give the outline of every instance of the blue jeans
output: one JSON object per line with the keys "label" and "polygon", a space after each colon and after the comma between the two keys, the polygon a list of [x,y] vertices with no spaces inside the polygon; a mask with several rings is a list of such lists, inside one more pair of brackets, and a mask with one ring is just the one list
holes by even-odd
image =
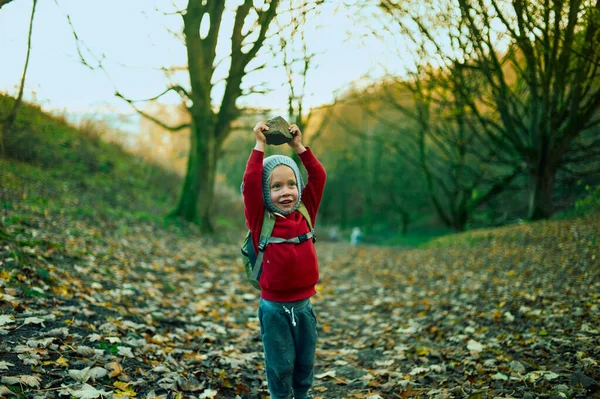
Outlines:
{"label": "blue jeans", "polygon": [[295,399],[309,398],[309,392],[313,382],[315,354],[317,337],[316,325],[317,321],[309,299],[296,302],[274,302],[261,299],[259,306],[259,320],[264,350],[268,385],[271,399],[289,399],[292,391]]}

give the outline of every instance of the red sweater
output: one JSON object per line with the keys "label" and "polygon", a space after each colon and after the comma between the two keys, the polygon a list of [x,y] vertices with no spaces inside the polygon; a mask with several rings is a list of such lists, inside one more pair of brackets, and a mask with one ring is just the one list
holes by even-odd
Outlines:
{"label": "red sweater", "polygon": [[[278,244],[269,244],[265,250],[262,267],[262,274],[259,281],[261,288],[261,297],[267,300],[281,302],[290,302],[309,298],[316,293],[315,286],[319,279],[318,262],[314,245],[311,239],[299,244],[284,243]],[[258,254],[257,248],[265,210],[262,193],[262,179],[264,152],[253,150],[248,160],[243,180],[243,192],[245,211],[246,225],[251,230],[254,247]],[[308,182],[302,191],[301,200],[306,207],[314,227],[318,208],[322,199],[326,178],[326,173],[323,167],[309,148],[299,156],[308,173]],[[272,236],[289,239],[310,231],[308,224],[298,210],[283,218],[277,215]]]}

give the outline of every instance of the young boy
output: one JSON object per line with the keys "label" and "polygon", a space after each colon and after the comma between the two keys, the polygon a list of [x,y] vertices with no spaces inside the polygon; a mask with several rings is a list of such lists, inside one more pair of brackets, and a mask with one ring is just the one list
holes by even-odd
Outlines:
{"label": "young boy", "polygon": [[[261,287],[261,297],[259,305],[259,320],[265,356],[267,378],[271,399],[289,399],[292,391],[295,399],[310,399],[309,391],[312,385],[317,335],[316,320],[310,299],[316,292],[315,287],[319,277],[317,258],[313,240],[309,239],[299,243],[270,243],[265,249],[259,283]],[[243,192],[246,223],[252,234],[254,248],[258,254],[258,242],[265,212],[269,212],[276,219],[271,237],[288,239],[302,236],[310,231],[308,223],[297,209],[301,201],[306,208],[314,226],[326,179],[326,171],[308,147],[303,147],[301,130],[294,124],[289,127],[294,139],[289,144],[300,158],[308,173],[309,180],[304,188],[298,165],[290,158],[279,154],[264,158],[266,138],[263,132],[270,128],[262,121],[257,123],[253,130],[257,142],[250,155],[243,180]]]}

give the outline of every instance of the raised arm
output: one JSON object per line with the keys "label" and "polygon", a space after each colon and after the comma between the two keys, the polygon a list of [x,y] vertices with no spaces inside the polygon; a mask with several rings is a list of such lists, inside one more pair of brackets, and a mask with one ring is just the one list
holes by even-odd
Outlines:
{"label": "raised arm", "polygon": [[252,151],[249,157],[243,179],[243,186],[242,190],[246,223],[247,227],[251,230],[259,230],[262,224],[265,209],[264,208],[262,192],[262,177],[264,153],[266,138],[263,131],[270,129],[263,121],[257,123],[253,130],[256,140],[255,146]]}
{"label": "raised arm", "polygon": [[326,181],[326,172],[323,166],[313,153],[310,148],[306,147],[304,152],[298,154],[300,159],[307,171],[308,177],[306,186],[303,191],[302,196],[302,201],[308,210],[314,225],[316,220],[316,216],[322,199]]}
{"label": "raised arm", "polygon": [[307,171],[308,175],[308,181],[302,193],[302,201],[305,205],[311,217],[314,226],[319,206],[322,198],[326,180],[326,172],[322,165],[314,155],[311,150],[303,145],[302,140],[302,134],[297,125],[293,124],[289,129],[293,135],[293,139],[289,144],[294,150],[300,159]]}

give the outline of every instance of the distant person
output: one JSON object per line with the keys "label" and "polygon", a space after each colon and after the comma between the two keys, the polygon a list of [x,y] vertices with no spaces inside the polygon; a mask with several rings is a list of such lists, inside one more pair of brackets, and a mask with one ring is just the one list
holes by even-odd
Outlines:
{"label": "distant person", "polygon": [[328,238],[329,236],[329,241],[336,242],[338,241],[339,235],[337,227],[333,227],[329,229]]}
{"label": "distant person", "polygon": [[355,246],[360,243],[362,238],[362,234],[360,228],[358,227],[354,227],[351,233],[350,241],[350,245]]}
{"label": "distant person", "polygon": [[[264,132],[269,129],[265,122],[257,122],[253,130],[257,141],[248,160],[243,180],[243,193],[246,223],[251,232],[254,249],[258,255],[260,233],[265,213],[268,212],[275,222],[271,238],[279,238],[278,242],[269,241],[263,248],[262,268],[257,277],[261,290],[261,297],[258,309],[261,333],[264,349],[268,388],[272,399],[289,398],[292,393],[295,399],[311,398],[309,391],[313,385],[315,355],[317,338],[316,319],[310,299],[316,293],[315,286],[319,279],[318,263],[310,225],[301,212],[306,212],[314,225],[326,182],[326,172],[311,150],[303,146],[301,130],[295,125],[290,125],[289,130],[294,137],[288,144],[294,149],[308,173],[309,179],[305,187],[298,166],[290,157],[275,155],[264,158],[266,139]],[[261,267],[257,259],[256,267]]]}

